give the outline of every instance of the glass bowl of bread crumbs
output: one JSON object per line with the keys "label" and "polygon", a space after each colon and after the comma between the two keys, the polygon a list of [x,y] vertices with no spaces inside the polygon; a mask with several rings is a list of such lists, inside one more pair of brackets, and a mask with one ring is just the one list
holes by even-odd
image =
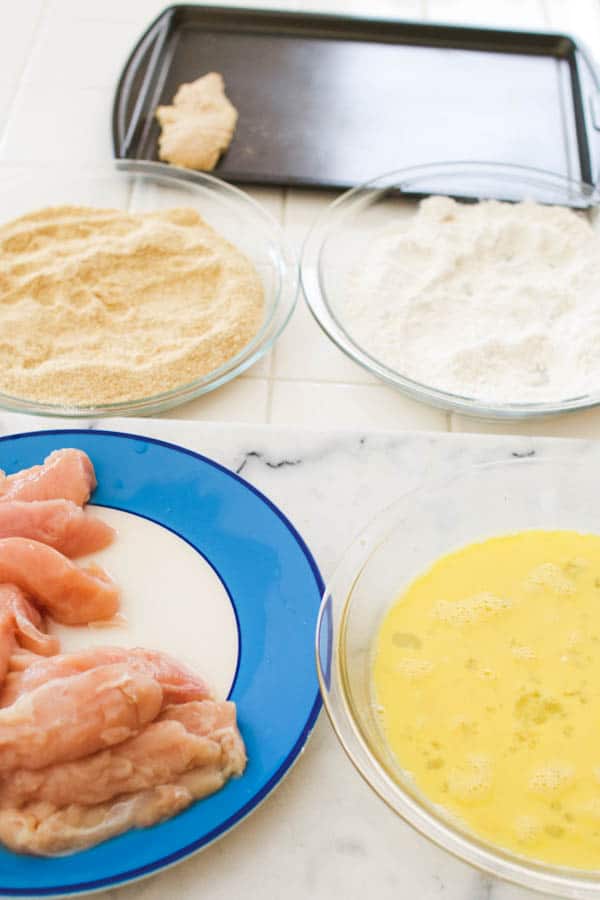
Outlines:
{"label": "glass bowl of bread crumbs", "polygon": [[248,195],[210,175],[183,171],[146,161],[120,161],[103,167],[1,165],[0,170],[0,407],[18,412],[73,417],[152,414],[165,410],[219,387],[241,374],[266,354],[289,320],[297,297],[297,265],[275,220]]}

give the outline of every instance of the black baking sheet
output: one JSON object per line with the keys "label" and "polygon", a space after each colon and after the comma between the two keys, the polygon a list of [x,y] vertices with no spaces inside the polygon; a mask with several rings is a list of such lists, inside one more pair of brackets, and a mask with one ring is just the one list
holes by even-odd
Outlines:
{"label": "black baking sheet", "polygon": [[159,129],[153,115],[157,105],[170,102],[178,86],[212,70],[223,74],[227,93],[240,113],[234,140],[214,172],[224,179],[242,183],[347,188],[394,169],[429,162],[476,160],[528,165],[595,184],[600,135],[595,122],[599,84],[591,59],[573,39],[561,35],[490,30],[322,15],[189,5],[168,7],[149,28],[131,54],[118,85],[113,108],[114,153],[119,158],[156,160]]}

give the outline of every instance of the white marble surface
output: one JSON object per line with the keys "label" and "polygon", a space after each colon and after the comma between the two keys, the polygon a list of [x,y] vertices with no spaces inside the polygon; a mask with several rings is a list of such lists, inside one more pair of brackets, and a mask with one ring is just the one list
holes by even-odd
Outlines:
{"label": "white marble surface", "polygon": [[[344,755],[323,712],[305,751],[285,781],[250,818],[212,847],[171,870],[131,886],[97,895],[123,900],[160,900],[166,898],[228,900],[249,897],[328,900],[335,895],[351,900],[375,897],[379,900],[528,900],[541,896],[485,877],[428,843],[392,814],[367,788]],[[433,433],[302,430],[282,427],[128,419],[96,421],[90,425],[138,433],[176,442],[205,454],[238,472],[274,500],[298,527],[312,549],[325,579],[350,541],[378,510],[420,483],[445,477],[472,463],[512,458],[512,454],[535,451],[538,455],[597,454],[600,462],[600,444],[524,437],[442,435]],[[61,427],[70,423],[3,415],[0,419],[0,434],[46,427]]]}

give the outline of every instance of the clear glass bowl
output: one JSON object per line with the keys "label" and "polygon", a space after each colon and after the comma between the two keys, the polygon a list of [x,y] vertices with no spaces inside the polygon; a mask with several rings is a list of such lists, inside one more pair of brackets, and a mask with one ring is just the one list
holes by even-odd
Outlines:
{"label": "clear glass bowl", "polygon": [[600,898],[600,859],[597,873],[537,863],[490,844],[461,828],[442,809],[424,797],[391,757],[382,738],[375,712],[372,691],[372,658],[374,643],[384,615],[402,590],[440,556],[470,542],[495,535],[536,528],[600,532],[597,496],[589,487],[597,482],[598,453],[591,449],[579,459],[522,458],[485,465],[474,465],[442,483],[414,490],[378,516],[347,550],[327,585],[318,619],[316,641],[317,667],[324,704],[340,742],[359,773],[388,806],[429,839],[465,861],[493,875],[530,888],[569,898]]}
{"label": "clear glass bowl", "polygon": [[347,279],[371,238],[394,220],[409,221],[416,213],[418,199],[431,194],[440,194],[469,199],[534,200],[538,202],[590,210],[594,209],[597,199],[595,189],[590,185],[540,170],[513,165],[478,162],[456,162],[423,165],[389,173],[345,193],[329,206],[314,224],[305,241],[301,261],[301,283],[311,312],[328,337],[347,355],[370,372],[415,399],[468,415],[492,418],[515,419],[550,415],[600,404],[600,385],[592,394],[558,397],[552,402],[520,403],[518,397],[511,403],[492,404],[475,397],[457,395],[414,381],[376,359],[353,339],[345,327],[343,313]]}
{"label": "clear glass bowl", "polygon": [[97,417],[115,415],[146,415],[159,412],[183,403],[221,386],[241,374],[264,355],[283,331],[293,311],[298,291],[297,263],[293,254],[287,246],[281,229],[269,213],[242,191],[208,174],[191,172],[154,162],[120,160],[104,166],[36,166],[24,168],[6,164],[0,165],[0,194],[1,218],[3,222],[44,206],[67,204],[120,208],[135,212],[157,210],[180,205],[192,206],[221,234],[242,251],[253,263],[263,280],[265,295],[265,313],[262,327],[253,340],[237,354],[215,370],[192,381],[155,395],[112,404],[86,404],[77,406],[30,401],[0,393],[0,407],[13,411],[50,416],[73,417]]}

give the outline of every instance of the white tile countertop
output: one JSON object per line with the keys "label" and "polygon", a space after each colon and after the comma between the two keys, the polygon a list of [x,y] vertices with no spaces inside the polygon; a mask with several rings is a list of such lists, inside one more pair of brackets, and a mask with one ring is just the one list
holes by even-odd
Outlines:
{"label": "white tile countertop", "polygon": [[[245,476],[283,505],[313,547],[326,576],[347,541],[389,497],[390,479],[401,491],[431,466],[443,466],[444,447],[453,439],[464,454],[485,458],[542,446],[537,436],[600,437],[600,409],[524,424],[489,423],[436,410],[414,402],[382,384],[349,360],[321,333],[300,296],[294,318],[270,355],[233,383],[164,415],[169,420],[203,420],[202,450],[231,466],[243,452],[259,447],[282,459],[291,448],[308,463],[291,469],[266,468],[255,459]],[[401,823],[365,787],[339,749],[327,721],[322,716],[308,750],[284,784],[242,827],[190,862],[140,884],[98,896],[151,900],[167,898],[278,898],[328,900],[336,893],[348,900],[377,896],[379,900],[533,900],[536,895],[490,880],[436,849]],[[162,0],[5,0],[0,38],[0,164],[55,161],[104,162],[111,158],[110,111],[116,82],[129,50],[154,16],[169,3]],[[600,60],[600,0],[345,0],[252,0],[251,6],[336,12],[569,32],[581,39]],[[309,225],[335,195],[327,192],[253,188],[248,192],[274,214],[298,252]],[[164,423],[166,438],[185,443],[189,426],[177,421]],[[437,444],[435,432],[489,432],[488,439],[448,438]],[[424,455],[407,452],[414,430],[428,431]],[[41,427],[35,423],[1,417],[0,431]],[[328,509],[328,496],[345,522],[313,516],[315,507]],[[367,451],[359,451],[356,432],[326,434],[328,428],[354,429],[369,436]],[[128,430],[149,429],[143,421],[132,421]]]}
{"label": "white tile countertop", "polygon": [[[112,96],[120,70],[131,47],[154,16],[167,5],[167,0],[23,0],[5,5],[7,19],[0,33],[0,162],[80,161],[101,162],[111,158],[110,116]],[[294,318],[270,355],[232,384],[166,414],[173,418],[330,427],[360,427],[518,433],[600,437],[600,410],[521,425],[490,424],[422,406],[379,382],[343,355],[320,331],[300,296]],[[328,0],[253,0],[253,6],[342,12],[499,26],[568,31],[581,38],[600,59],[600,0],[348,0],[344,3]],[[281,222],[293,247],[298,251],[311,222],[335,196],[328,192],[251,188],[249,192]]]}

